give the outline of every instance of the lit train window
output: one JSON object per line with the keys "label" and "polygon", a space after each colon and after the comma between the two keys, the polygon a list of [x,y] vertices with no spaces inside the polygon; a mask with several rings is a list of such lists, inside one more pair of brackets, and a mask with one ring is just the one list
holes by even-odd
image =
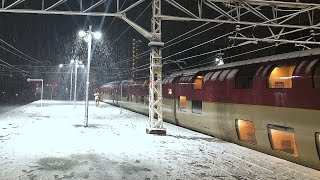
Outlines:
{"label": "lit train window", "polygon": [[192,100],[192,113],[198,114],[202,114],[202,101]]}
{"label": "lit train window", "polygon": [[320,134],[319,132],[317,133],[316,133],[315,137],[316,135],[315,139],[316,137],[316,145],[319,157],[320,160]]}
{"label": "lit train window", "polygon": [[317,63],[317,64],[314,71],[313,78],[313,87],[316,88],[320,88],[320,63]]}
{"label": "lit train window", "polygon": [[195,80],[194,79],[193,89],[202,89],[203,77],[204,76],[197,76]]}
{"label": "lit train window", "polygon": [[292,88],[292,75],[294,70],[296,66],[294,65],[292,66],[279,66],[274,68],[270,74],[268,81],[267,87],[270,88]]}
{"label": "lit train window", "polygon": [[236,128],[239,140],[244,142],[253,144],[257,144],[256,138],[255,135],[254,123],[252,121],[248,120],[236,119]]}
{"label": "lit train window", "polygon": [[252,67],[244,68],[240,69],[240,70],[237,75],[235,81],[237,90],[238,89],[248,89],[253,88],[253,79],[255,75],[257,70],[258,70],[259,66],[250,66]]}
{"label": "lit train window", "polygon": [[296,156],[300,156],[298,154],[298,152],[295,139],[294,130],[293,128],[283,127],[280,126],[268,125],[268,132],[272,149],[278,151],[288,154]]}
{"label": "lit train window", "polygon": [[186,96],[180,96],[179,99],[179,110],[185,110],[186,108]]}

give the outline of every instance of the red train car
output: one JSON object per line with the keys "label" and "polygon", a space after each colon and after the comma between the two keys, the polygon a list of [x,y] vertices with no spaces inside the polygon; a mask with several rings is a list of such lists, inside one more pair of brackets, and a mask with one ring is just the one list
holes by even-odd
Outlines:
{"label": "red train car", "polygon": [[[163,116],[166,121],[201,132],[253,149],[297,163],[320,170],[320,163],[319,159],[320,149],[320,49],[308,50],[271,56],[227,64],[219,66],[213,66],[183,71],[174,74],[163,79]],[[134,89],[130,95],[140,99],[132,102],[124,101],[116,102],[127,108],[142,113],[148,114],[147,91],[148,85],[136,87],[133,82],[130,87]],[[144,99],[142,103],[140,98]]]}

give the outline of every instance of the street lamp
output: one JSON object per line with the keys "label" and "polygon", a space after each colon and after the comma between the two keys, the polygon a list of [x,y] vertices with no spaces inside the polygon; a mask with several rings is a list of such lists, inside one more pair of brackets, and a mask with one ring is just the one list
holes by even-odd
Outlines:
{"label": "street lamp", "polygon": [[75,81],[74,96],[74,107],[76,107],[76,97],[77,83],[77,70],[79,67],[83,69],[84,69],[84,64],[83,66],[82,61],[80,61],[77,59],[76,58],[75,65]]}
{"label": "street lamp", "polygon": [[90,29],[86,32],[82,30],[78,33],[79,36],[84,38],[88,44],[88,61],[87,68],[86,93],[85,111],[85,116],[84,127],[88,127],[88,111],[89,103],[88,99],[89,91],[89,84],[90,66],[91,56],[91,52],[92,36],[96,39],[100,39],[102,36],[103,35],[99,32],[92,32],[92,27],[90,24],[89,28]]}

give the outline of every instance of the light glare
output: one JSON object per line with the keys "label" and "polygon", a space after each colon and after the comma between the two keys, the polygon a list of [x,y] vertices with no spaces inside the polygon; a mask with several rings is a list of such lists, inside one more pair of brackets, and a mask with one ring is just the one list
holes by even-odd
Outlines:
{"label": "light glare", "polygon": [[62,68],[63,66],[63,64],[61,64],[60,63],[59,68]]}
{"label": "light glare", "polygon": [[93,34],[95,39],[100,39],[102,36],[101,32],[96,32]]}
{"label": "light glare", "polygon": [[80,30],[78,34],[80,37],[84,37],[86,33],[84,32],[86,31]]}

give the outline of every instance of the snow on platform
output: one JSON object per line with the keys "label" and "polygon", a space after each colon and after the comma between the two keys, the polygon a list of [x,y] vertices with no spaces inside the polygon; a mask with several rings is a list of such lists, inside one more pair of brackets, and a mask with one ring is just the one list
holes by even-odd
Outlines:
{"label": "snow on platform", "polygon": [[130,180],[169,179],[175,180],[180,179],[236,179],[301,179],[305,180],[320,179],[320,172],[309,168],[280,159],[186,129],[166,123],[167,136],[159,136],[146,134],[146,128],[148,124],[148,117],[125,110],[120,115],[120,109],[106,104],[102,104],[96,108],[93,101],[89,106],[89,128],[84,128],[84,102],[75,108],[71,102],[46,101],[43,107],[39,107],[39,101],[26,105],[0,115],[0,179],[29,179],[33,180],[40,179],[126,179]]}

